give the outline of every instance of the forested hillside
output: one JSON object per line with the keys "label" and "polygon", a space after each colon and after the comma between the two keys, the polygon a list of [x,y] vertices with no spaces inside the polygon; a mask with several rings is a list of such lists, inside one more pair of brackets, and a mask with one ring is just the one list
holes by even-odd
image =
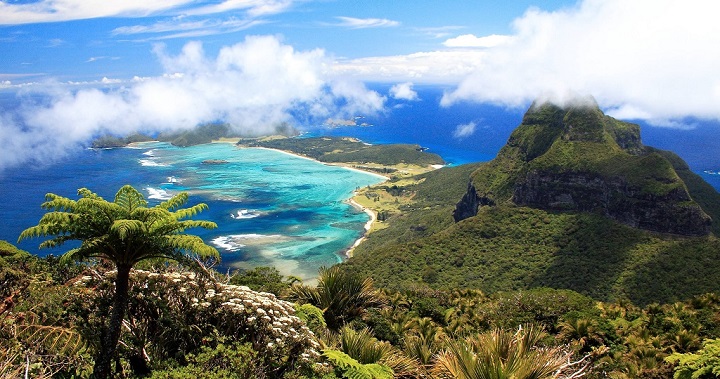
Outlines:
{"label": "forested hillside", "polygon": [[399,290],[421,283],[440,289],[475,288],[488,292],[527,289],[542,286],[574,290],[599,300],[629,299],[638,304],[676,301],[717,289],[720,276],[720,241],[709,231],[718,229],[720,195],[699,177],[677,155],[642,145],[637,126],[617,121],[605,116],[592,104],[566,109],[550,104],[534,104],[495,160],[484,164],[442,169],[427,175],[408,191],[415,202],[388,219],[385,229],[372,233],[344,266],[352,272],[373,277],[380,285]]}

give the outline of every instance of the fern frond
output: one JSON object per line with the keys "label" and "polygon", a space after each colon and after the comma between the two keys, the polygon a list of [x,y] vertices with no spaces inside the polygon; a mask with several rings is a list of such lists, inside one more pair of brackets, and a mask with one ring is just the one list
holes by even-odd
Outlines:
{"label": "fern frond", "polygon": [[79,188],[77,194],[83,198],[90,199],[92,199],[101,201],[105,201],[104,199],[95,193],[86,188]]}
{"label": "fern frond", "polygon": [[47,231],[48,229],[47,225],[37,225],[32,227],[28,228],[21,232],[18,238],[17,242],[20,242],[26,239],[30,238],[39,237],[47,235]]}
{"label": "fern frond", "polygon": [[67,264],[84,259],[84,258],[80,256],[80,249],[76,248],[68,251],[62,255],[60,257],[59,263],[62,264]]}
{"label": "fern frond", "polygon": [[110,228],[110,231],[117,234],[121,239],[126,239],[129,235],[143,233],[145,225],[139,220],[133,220],[121,219],[119,220],[115,220]]}
{"label": "fern frond", "polygon": [[71,210],[75,208],[76,202],[74,200],[51,193],[45,195],[46,200],[42,205],[41,203],[41,208],[45,209],[58,210],[56,211]]}
{"label": "fern frond", "polygon": [[174,214],[177,220],[182,220],[182,219],[194,216],[203,211],[208,209],[207,204],[203,203],[198,204],[191,207],[177,210]]}
{"label": "fern frond", "polygon": [[114,203],[120,206],[124,209],[129,213],[138,208],[143,208],[147,207],[147,203],[142,194],[133,187],[129,185],[125,185],[117,191],[115,198]]}
{"label": "fern frond", "polygon": [[166,237],[167,245],[176,249],[182,250],[188,253],[196,254],[202,258],[214,258],[219,259],[220,257],[219,253],[215,248],[204,243],[200,237],[192,235],[171,235]]}
{"label": "fern frond", "polygon": [[180,207],[184,205],[187,201],[189,197],[186,192],[182,192],[163,202],[158,205],[158,207],[171,211]]}
{"label": "fern frond", "polygon": [[161,221],[172,217],[170,212],[165,209],[157,207],[150,208],[139,208],[133,211],[128,217],[130,219],[139,220],[148,225],[148,229],[152,229],[152,225],[153,225]]}
{"label": "fern frond", "polygon": [[217,228],[217,224],[215,222],[199,220],[186,220],[177,222],[182,229],[178,231],[183,231],[189,229],[196,228],[213,229]]}
{"label": "fern frond", "polygon": [[353,379],[393,379],[394,373],[392,369],[386,365],[374,363],[370,364],[362,364],[348,355],[340,351],[329,349],[325,349],[323,352],[323,356],[329,360],[334,366],[340,369],[344,378]]}
{"label": "fern frond", "polygon": [[62,245],[66,242],[66,241],[74,239],[70,236],[59,236],[52,239],[47,240],[39,244],[39,249],[42,249],[58,247]]}
{"label": "fern frond", "polygon": [[85,343],[80,334],[70,329],[62,327],[45,325],[40,324],[39,319],[34,313],[26,313],[24,322],[17,326],[18,334],[18,338],[23,339],[28,345],[40,345],[50,353],[64,355],[75,355],[85,347]]}

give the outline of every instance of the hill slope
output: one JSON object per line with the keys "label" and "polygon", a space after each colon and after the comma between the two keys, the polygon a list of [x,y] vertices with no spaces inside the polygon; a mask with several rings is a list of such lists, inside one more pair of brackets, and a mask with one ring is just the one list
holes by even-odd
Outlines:
{"label": "hill slope", "polygon": [[718,229],[711,219],[720,220],[720,194],[690,171],[686,164],[674,154],[641,145],[639,127],[606,117],[595,106],[569,110],[546,104],[533,107],[495,160],[488,163],[441,169],[428,174],[412,189],[416,203],[389,219],[389,227],[369,235],[367,241],[359,246],[345,266],[349,270],[372,276],[379,285],[400,289],[423,285],[439,288],[478,288],[488,292],[524,289],[542,286],[574,290],[601,300],[628,298],[639,304],[673,301],[716,290],[720,277],[720,241],[708,231]]}

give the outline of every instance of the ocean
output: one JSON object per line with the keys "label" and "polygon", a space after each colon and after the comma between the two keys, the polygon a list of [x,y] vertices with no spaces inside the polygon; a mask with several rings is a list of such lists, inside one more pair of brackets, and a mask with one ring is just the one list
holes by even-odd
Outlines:
{"label": "ocean", "polygon": [[[261,266],[275,266],[282,274],[308,279],[315,277],[319,267],[332,265],[342,261],[344,251],[362,235],[368,215],[345,202],[355,189],[384,181],[379,176],[330,165],[268,149],[239,149],[229,143],[217,143],[180,148],[164,143],[151,142],[138,144],[129,148],[86,150],[77,153],[72,159],[41,169],[14,169],[4,173],[0,193],[5,202],[1,215],[4,225],[0,238],[14,243],[23,228],[35,225],[44,212],[39,208],[47,191],[75,199],[78,188],[87,187],[110,202],[121,185],[130,184],[141,191],[153,206],[184,190],[190,194],[189,206],[201,202],[208,204],[209,209],[197,215],[196,219],[212,220],[219,225],[214,230],[195,229],[187,232],[198,235],[221,252],[222,262],[220,270]],[[18,247],[37,253],[38,238],[21,242]],[[225,164],[206,164],[204,160],[224,160]],[[63,250],[57,249],[51,253],[61,254]]]}
{"label": "ocean", "polygon": [[[48,192],[76,199],[77,188],[86,187],[110,201],[121,185],[130,184],[141,190],[152,206],[180,191],[188,191],[190,196],[189,206],[204,201],[210,208],[195,218],[217,222],[217,230],[190,230],[221,251],[220,271],[261,266],[275,266],[283,275],[294,275],[306,280],[316,277],[318,267],[342,262],[345,252],[363,233],[368,215],[345,202],[356,188],[381,182],[378,176],[329,165],[271,150],[261,149],[239,149],[228,143],[216,143],[184,148],[174,147],[165,143],[149,142],[126,148],[94,150],[78,149],[66,158],[43,167],[15,167],[0,173],[0,239],[15,243],[21,231],[36,224],[44,212],[39,206]],[[419,101],[388,100],[388,110],[378,115],[357,115],[357,121],[369,126],[337,127],[308,125],[306,136],[330,135],[357,137],[368,143],[415,143],[440,155],[451,165],[491,160],[505,143],[512,130],[520,123],[524,110],[486,104],[462,103],[445,108],[438,106],[443,89],[435,87],[418,87]],[[720,123],[689,119],[695,127],[689,130],[658,128],[641,123],[643,142],[648,145],[674,151],[686,160],[694,171],[716,188],[720,190],[720,152],[717,139]],[[39,238],[18,243],[19,248],[41,255],[63,253],[62,249],[38,251]],[[202,164],[210,159],[229,161],[225,164]],[[380,93],[387,94],[388,86],[375,86]],[[457,133],[464,125],[465,134]]]}

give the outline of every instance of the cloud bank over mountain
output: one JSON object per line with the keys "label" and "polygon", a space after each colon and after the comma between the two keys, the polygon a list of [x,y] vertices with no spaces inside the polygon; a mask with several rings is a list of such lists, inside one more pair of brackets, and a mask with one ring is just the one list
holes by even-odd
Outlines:
{"label": "cloud bank over mountain", "polygon": [[[199,42],[188,42],[179,54],[173,56],[161,45],[156,45],[155,54],[164,68],[165,75],[149,78],[138,78],[126,85],[104,90],[93,88],[73,88],[63,85],[32,86],[32,92],[20,92],[26,101],[15,113],[0,115],[0,148],[4,153],[0,159],[0,169],[21,162],[46,160],[85,143],[94,136],[106,133],[125,135],[136,132],[159,132],[193,127],[202,123],[221,121],[230,123],[236,130],[251,134],[269,133],[280,123],[293,121],[294,117],[309,119],[352,115],[357,113],[370,114],[383,108],[386,98],[366,88],[364,84],[335,76],[327,69],[331,62],[323,50],[298,51],[272,36],[252,36],[235,45],[222,48],[216,56],[208,56]],[[38,102],[31,101],[39,96],[45,100]]]}
{"label": "cloud bank over mountain", "polygon": [[591,94],[614,116],[624,118],[638,118],[661,124],[670,119],[690,116],[720,120],[720,77],[716,73],[720,63],[720,26],[716,18],[717,5],[707,1],[694,0],[683,2],[664,0],[659,1],[585,0],[575,7],[552,12],[531,9],[513,23],[515,34],[502,43],[485,51],[480,64],[451,91],[445,94],[443,105],[466,100],[514,105],[525,104],[540,95],[548,93],[561,95],[571,92]]}

